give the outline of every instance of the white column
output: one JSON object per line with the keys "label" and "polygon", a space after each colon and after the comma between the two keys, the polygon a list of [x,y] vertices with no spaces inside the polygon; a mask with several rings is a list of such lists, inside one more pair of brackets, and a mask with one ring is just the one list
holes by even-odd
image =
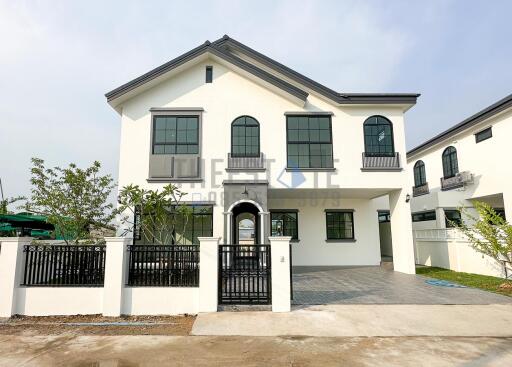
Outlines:
{"label": "white column", "polygon": [[270,214],[268,213],[270,212],[259,212],[260,222],[260,244],[265,244],[266,242],[265,237],[265,233],[266,215]]}
{"label": "white column", "polygon": [[395,271],[411,274],[415,274],[415,266],[414,249],[412,231],[412,224],[410,206],[406,201],[407,192],[404,188],[400,190],[395,190],[389,193],[389,198],[391,221],[392,244],[393,252],[393,265]]}
{"label": "white column", "polygon": [[439,229],[445,229],[446,227],[446,223],[445,219],[444,208],[440,207],[438,207],[435,209],[436,215],[436,227]]}
{"label": "white column", "polygon": [[226,239],[225,243],[227,244],[231,244],[232,240],[231,238],[232,230],[231,225],[232,227],[232,212],[224,212],[224,218],[226,225],[227,230],[226,233]]}
{"label": "white column", "polygon": [[218,304],[218,250],[220,239],[219,237],[199,237],[200,245],[200,264],[199,287],[199,312],[217,312]]}
{"label": "white column", "polygon": [[103,302],[103,316],[109,316],[116,317],[120,316],[122,312],[123,292],[126,283],[127,265],[127,246],[133,242],[132,238],[122,237],[105,237],[106,245],[105,274]]}
{"label": "white column", "polygon": [[32,242],[32,237],[14,237],[12,238],[0,238],[1,251],[0,252],[0,317],[10,317],[16,313],[16,299],[17,295],[16,291],[21,282],[23,274],[23,249],[24,245],[28,245]]}
{"label": "white column", "polygon": [[289,249],[291,237],[289,236],[275,237],[269,237],[271,250],[272,288],[272,312],[289,312],[291,309],[291,292],[290,261],[290,253]]}

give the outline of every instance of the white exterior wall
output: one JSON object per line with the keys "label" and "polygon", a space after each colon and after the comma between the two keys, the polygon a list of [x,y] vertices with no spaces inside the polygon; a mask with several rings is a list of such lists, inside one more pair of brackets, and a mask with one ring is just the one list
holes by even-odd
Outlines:
{"label": "white exterior wall", "polygon": [[[339,200],[325,199],[319,199],[315,201],[300,199],[285,199],[281,200],[269,200],[269,209],[298,209],[298,230],[299,242],[292,242],[292,266],[329,266],[342,264],[347,265],[380,265],[381,260],[379,242],[379,232],[377,214],[374,204],[371,200],[357,199],[343,199]],[[354,230],[355,242],[327,242],[325,209],[342,209],[354,209]]]}
{"label": "white exterior wall", "polygon": [[199,312],[199,287],[190,288],[180,287],[125,287],[123,294],[123,302],[122,313],[130,315],[175,315],[188,313],[189,314],[195,314]]}

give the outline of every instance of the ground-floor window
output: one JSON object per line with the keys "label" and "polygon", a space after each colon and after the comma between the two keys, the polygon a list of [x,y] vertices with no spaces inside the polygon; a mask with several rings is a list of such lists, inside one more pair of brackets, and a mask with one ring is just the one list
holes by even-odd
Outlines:
{"label": "ground-floor window", "polygon": [[382,210],[383,211],[378,211],[378,217],[379,223],[383,223],[390,222],[390,211],[386,211]]}
{"label": "ground-floor window", "polygon": [[415,222],[427,221],[436,220],[436,213],[433,209],[432,211],[418,212],[412,213],[412,221]]}
{"label": "ground-floor window", "polygon": [[327,240],[333,240],[354,239],[354,231],[353,210],[326,210],[326,218]]}
{"label": "ground-floor window", "polygon": [[[177,216],[170,223],[164,230],[170,233],[168,237],[170,244],[178,244],[182,245],[195,244],[199,244],[198,237],[209,237],[213,236],[213,206],[190,205],[189,215],[177,215],[170,210],[169,216],[176,215]],[[134,236],[137,244],[150,243],[156,243],[155,239],[151,239],[146,236],[142,235],[142,231],[140,228],[140,213],[136,212],[136,216],[134,232]],[[160,239],[166,238],[166,235],[158,235]]]}
{"label": "ground-floor window", "polygon": [[297,210],[272,210],[270,216],[271,214],[271,236],[291,236],[293,240],[298,240],[298,215]]}
{"label": "ground-floor window", "polygon": [[460,211],[456,210],[444,210],[445,216],[446,229],[447,228],[452,228],[461,224],[461,215]]}

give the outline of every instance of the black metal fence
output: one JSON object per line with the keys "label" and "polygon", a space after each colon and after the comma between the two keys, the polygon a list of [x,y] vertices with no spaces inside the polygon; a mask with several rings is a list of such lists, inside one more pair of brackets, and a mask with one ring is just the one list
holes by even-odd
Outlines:
{"label": "black metal fence", "polygon": [[146,286],[163,287],[167,286],[180,287],[199,287],[199,245],[133,245],[128,246],[129,256],[129,269],[127,286]]}
{"label": "black metal fence", "polygon": [[219,245],[219,303],[224,305],[235,304],[271,304],[271,253],[270,245],[256,245],[235,244],[231,245]]}
{"label": "black metal fence", "polygon": [[106,246],[102,245],[24,245],[25,263],[22,285],[27,286],[50,286],[54,287],[63,286],[100,287],[104,285],[105,265],[105,258]]}

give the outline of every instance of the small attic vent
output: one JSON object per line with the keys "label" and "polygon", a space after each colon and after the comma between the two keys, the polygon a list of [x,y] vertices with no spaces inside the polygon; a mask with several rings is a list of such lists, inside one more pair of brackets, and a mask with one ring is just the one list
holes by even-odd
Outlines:
{"label": "small attic vent", "polygon": [[211,66],[206,66],[206,83],[212,83],[213,71],[213,67]]}

